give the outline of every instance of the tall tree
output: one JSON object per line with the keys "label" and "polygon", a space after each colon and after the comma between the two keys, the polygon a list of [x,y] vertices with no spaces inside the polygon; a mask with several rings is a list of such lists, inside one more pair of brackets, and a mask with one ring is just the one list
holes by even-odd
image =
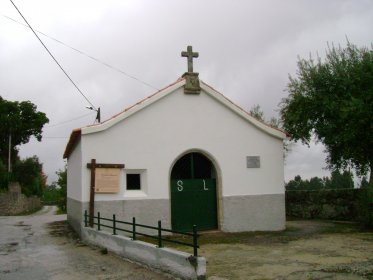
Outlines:
{"label": "tall tree", "polygon": [[0,191],[1,189],[5,189],[9,186],[7,184],[8,182],[7,170],[6,166],[3,163],[1,159],[0,160]]}
{"label": "tall tree", "polygon": [[310,142],[312,135],[316,136],[318,141],[322,142],[325,146],[328,154],[327,161],[330,169],[346,169],[353,166],[362,176],[370,171],[369,184],[373,187],[373,104],[373,48],[359,48],[347,41],[347,48],[328,46],[324,60],[319,57],[315,60],[311,56],[309,60],[299,59],[298,64],[298,69],[296,77],[289,77],[288,90],[289,96],[281,102],[281,116],[283,127],[291,136],[292,140],[299,140],[306,144]]}
{"label": "tall tree", "polygon": [[331,173],[331,177],[329,181],[326,182],[325,186],[326,188],[335,189],[343,189],[354,188],[353,175],[352,173],[348,171],[344,171],[343,173],[340,173],[339,170],[333,170]]}
{"label": "tall tree", "polygon": [[67,169],[66,164],[63,170],[60,170],[56,172],[56,173],[58,177],[57,184],[59,187],[59,192],[60,198],[58,202],[58,206],[62,212],[66,212],[67,200]]}
{"label": "tall tree", "polygon": [[41,196],[44,188],[45,188],[45,176],[42,170],[42,165],[39,161],[38,156],[34,156],[21,160],[17,160],[14,166],[13,171],[14,179],[18,181],[22,188],[22,192],[28,196],[33,195]]}
{"label": "tall tree", "polygon": [[14,162],[17,157],[18,150],[17,149],[18,145],[27,143],[32,135],[40,142],[42,138],[42,128],[50,120],[46,117],[45,113],[37,111],[37,107],[29,101],[24,101],[20,102],[16,101],[7,101],[0,96],[0,159],[2,159],[3,163],[8,163],[9,136],[11,136],[12,161]]}

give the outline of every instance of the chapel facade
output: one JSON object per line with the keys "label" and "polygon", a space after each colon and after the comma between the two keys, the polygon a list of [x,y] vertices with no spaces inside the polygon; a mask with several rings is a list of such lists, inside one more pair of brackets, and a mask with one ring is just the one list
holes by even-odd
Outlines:
{"label": "chapel facade", "polygon": [[[199,56],[189,47],[182,55],[188,58],[188,71],[177,81],[104,122],[74,130],[65,149],[64,158],[67,158],[67,204],[68,220],[78,233],[83,225],[83,214],[93,203],[95,213],[99,210],[102,216],[111,217],[114,213],[118,220],[131,221],[134,216],[138,223],[152,225],[161,219],[163,227],[189,232],[194,224],[198,230],[219,230],[228,232],[281,230],[285,228],[285,207],[283,141],[286,137],[285,132],[262,123],[207,84],[199,79],[198,73],[193,72],[192,59]],[[92,159],[98,164],[96,169],[102,181],[97,184],[92,195]]]}

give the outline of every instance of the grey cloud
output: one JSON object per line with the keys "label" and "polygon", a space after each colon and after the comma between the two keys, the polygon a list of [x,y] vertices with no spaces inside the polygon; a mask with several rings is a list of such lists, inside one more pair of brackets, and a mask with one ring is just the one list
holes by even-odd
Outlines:
{"label": "grey cloud", "polygon": [[[307,57],[311,53],[324,53],[327,41],[345,44],[346,35],[354,43],[361,45],[370,45],[373,22],[373,2],[361,0],[355,1],[297,1],[293,0],[277,1],[273,0],[261,1],[114,1],[31,1],[15,1],[20,9],[35,28],[112,65],[158,88],[163,87],[174,81],[186,71],[186,62],[179,54],[189,43],[201,54],[195,63],[195,69],[203,80],[247,110],[257,103],[261,105],[267,118],[277,115],[278,104],[286,94],[285,89],[289,73],[295,75],[297,56]],[[51,125],[89,113],[85,107],[87,103],[57,67],[30,31],[0,15],[0,94],[8,100],[30,100],[49,116]],[[78,85],[94,104],[102,109],[103,119],[108,118],[141,99],[156,91],[124,75],[110,69],[47,38],[40,36]],[[317,146],[312,148],[296,147],[286,160],[286,180],[299,174],[305,177],[328,174],[323,169],[325,156],[322,148]],[[64,165],[62,154],[68,138],[45,138],[42,143],[32,142],[21,147],[21,156],[39,155],[50,182],[56,178],[54,173]],[[94,119],[94,114],[78,120],[44,130],[44,136],[68,137],[73,128],[91,124]],[[0,5],[3,14],[22,21],[9,2],[3,1]]]}

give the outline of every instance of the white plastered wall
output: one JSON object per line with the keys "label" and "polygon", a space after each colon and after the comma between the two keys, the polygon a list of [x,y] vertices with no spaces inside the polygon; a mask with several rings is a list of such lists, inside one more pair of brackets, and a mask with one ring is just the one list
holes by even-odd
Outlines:
{"label": "white plastered wall", "polygon": [[82,155],[81,142],[78,142],[76,147],[75,147],[74,151],[70,156],[67,161],[67,167],[68,165],[67,172],[67,197],[79,201],[83,201],[82,192]]}
{"label": "white plastered wall", "polygon": [[[144,179],[144,191],[125,191],[125,169],[121,174],[121,191],[116,194],[96,194],[95,200],[152,199],[169,199],[169,174],[171,166],[177,157],[186,151],[195,149],[204,151],[213,156],[221,171],[222,196],[256,195],[267,194],[283,194],[283,159],[282,140],[270,135],[251,124],[246,120],[203,91],[198,95],[185,95],[182,87],[104,131],[87,134],[82,131],[81,147],[82,157],[82,193],[81,197],[82,201],[89,201],[90,170],[85,165],[93,158],[102,163],[125,163],[126,169],[137,170],[142,170]],[[246,168],[246,156],[260,156],[260,168]],[[77,146],[69,159],[69,163],[80,159],[73,156],[81,149]],[[80,197],[79,193],[74,191],[74,197]]]}

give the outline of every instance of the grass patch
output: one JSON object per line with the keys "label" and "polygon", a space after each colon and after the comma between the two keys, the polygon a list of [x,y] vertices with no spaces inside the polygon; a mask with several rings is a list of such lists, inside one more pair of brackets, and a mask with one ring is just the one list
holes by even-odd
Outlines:
{"label": "grass patch", "polygon": [[320,230],[320,233],[324,234],[343,233],[350,233],[357,232],[361,231],[361,227],[358,223],[350,222],[345,222],[333,221],[332,223],[325,227]]}
{"label": "grass patch", "polygon": [[58,208],[56,214],[57,215],[62,215],[67,213],[66,210],[61,210],[63,209]]}
{"label": "grass patch", "polygon": [[[259,245],[257,244],[267,245],[292,242],[296,240],[314,237],[315,235],[322,234],[350,233],[357,232],[361,232],[361,229],[357,223],[345,222],[316,221],[306,220],[291,221],[287,223],[286,229],[282,231],[268,232],[261,231],[249,232],[229,233],[217,231],[211,232],[200,232],[199,234],[198,243],[201,249],[204,245],[232,244],[236,244]],[[163,246],[190,253],[193,253],[193,248],[190,247],[163,241]],[[171,236],[163,237],[164,239],[192,243],[192,239],[193,238],[181,235],[173,235]],[[142,241],[156,245],[158,245],[157,240],[151,238],[138,236],[138,239]]]}

